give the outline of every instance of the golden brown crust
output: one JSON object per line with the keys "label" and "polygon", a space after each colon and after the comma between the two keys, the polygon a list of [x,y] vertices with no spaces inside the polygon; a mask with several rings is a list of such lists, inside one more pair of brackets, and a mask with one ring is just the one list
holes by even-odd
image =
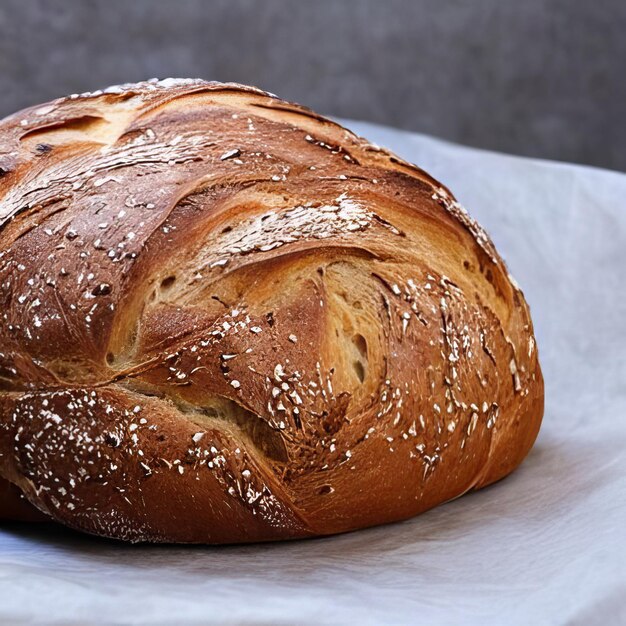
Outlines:
{"label": "golden brown crust", "polygon": [[528,308],[488,237],[446,190],[429,175],[304,108],[240,85],[171,80],[136,84],[59,100],[12,115],[0,127],[0,476],[18,486],[33,505],[59,522],[91,533],[135,541],[238,542],[323,535],[403,519],[505,476],[519,465],[534,442],[543,414],[543,386]]}

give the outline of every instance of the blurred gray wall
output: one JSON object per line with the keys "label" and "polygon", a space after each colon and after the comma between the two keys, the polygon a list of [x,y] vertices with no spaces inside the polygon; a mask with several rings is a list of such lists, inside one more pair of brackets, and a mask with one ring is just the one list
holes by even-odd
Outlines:
{"label": "blurred gray wall", "polygon": [[0,0],[0,115],[64,94],[155,76],[194,76],[254,84],[331,115],[364,119],[416,130],[472,145],[526,155],[574,161],[626,170],[626,0],[281,0]]}

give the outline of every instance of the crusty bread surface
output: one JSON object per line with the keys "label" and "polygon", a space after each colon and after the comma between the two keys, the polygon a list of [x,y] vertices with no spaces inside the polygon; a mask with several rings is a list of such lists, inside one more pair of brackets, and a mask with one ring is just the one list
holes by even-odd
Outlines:
{"label": "crusty bread surface", "polygon": [[543,414],[543,384],[528,306],[488,236],[447,190],[427,173],[303,107],[242,85],[171,79],[121,86],[65,98],[19,112],[0,123],[0,471],[1,517],[47,517],[78,530],[128,541],[230,543],[327,535],[404,519],[502,478],[520,465],[536,438]]}

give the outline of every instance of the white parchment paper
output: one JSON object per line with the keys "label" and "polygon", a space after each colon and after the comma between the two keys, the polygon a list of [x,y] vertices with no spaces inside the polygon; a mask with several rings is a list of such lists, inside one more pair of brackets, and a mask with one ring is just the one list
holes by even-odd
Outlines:
{"label": "white parchment paper", "polygon": [[358,123],[348,123],[354,130],[425,168],[449,187],[492,236],[530,302],[546,384],[546,413],[538,442],[521,469],[501,483],[442,506],[411,521],[323,540],[242,547],[135,547],[79,536],[68,531],[9,525],[0,526],[0,622],[4,624],[42,623],[49,624],[366,624],[595,625],[626,624],[626,202],[626,175],[584,167],[510,157],[456,146],[419,135]]}

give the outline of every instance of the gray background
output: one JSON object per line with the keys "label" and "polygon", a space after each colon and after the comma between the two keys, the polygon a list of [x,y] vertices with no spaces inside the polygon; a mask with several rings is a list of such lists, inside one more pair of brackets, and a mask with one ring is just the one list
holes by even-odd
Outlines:
{"label": "gray background", "polygon": [[331,115],[374,121],[414,130],[476,146],[526,155],[573,161],[626,170],[626,4],[625,0],[355,0],[100,0],[0,0],[0,115],[64,94],[153,77],[186,76],[251,83]]}

